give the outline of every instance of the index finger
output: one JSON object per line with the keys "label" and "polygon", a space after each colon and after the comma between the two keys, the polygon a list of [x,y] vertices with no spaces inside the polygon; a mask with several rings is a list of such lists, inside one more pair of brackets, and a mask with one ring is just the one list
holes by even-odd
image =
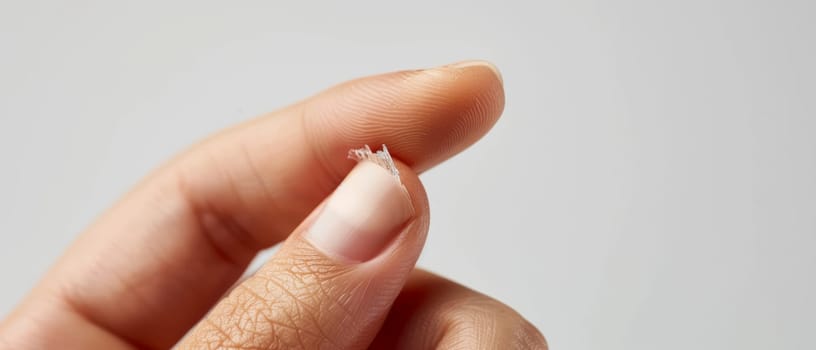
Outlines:
{"label": "index finger", "polygon": [[493,65],[478,61],[424,70],[398,72],[356,80],[338,86],[305,101],[227,130],[190,149],[154,173],[84,233],[4,326],[8,334],[31,334],[37,330],[14,321],[32,313],[72,313],[81,317],[41,317],[52,324],[43,324],[65,340],[83,333],[68,331],[77,324],[65,325],[58,320],[84,320],[80,327],[99,329],[141,347],[168,347],[178,340],[238,278],[257,251],[282,240],[340,181],[355,163],[343,159],[347,150],[365,145],[387,144],[393,156],[418,171],[428,169],[472,144],[493,126],[503,109],[504,97],[501,79]]}

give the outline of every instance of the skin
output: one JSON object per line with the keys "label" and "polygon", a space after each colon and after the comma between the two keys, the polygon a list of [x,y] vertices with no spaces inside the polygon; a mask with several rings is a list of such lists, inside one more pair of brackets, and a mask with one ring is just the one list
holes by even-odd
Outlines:
{"label": "skin", "polygon": [[[474,144],[497,121],[504,107],[503,82],[497,70],[489,63],[472,61],[431,69],[395,72],[347,82],[293,105],[223,131],[190,148],[152,173],[84,232],[7,319],[0,324],[0,349],[59,349],[214,348],[255,349],[301,348],[398,349],[547,349],[542,334],[514,310],[495,300],[436,275],[413,268],[425,241],[429,221],[427,197],[417,175]],[[339,261],[315,248],[303,237],[320,205],[356,164],[344,158],[347,150],[365,145],[387,144],[396,161],[415,212],[394,240],[377,258],[361,263]],[[258,250],[283,242],[280,251],[252,276],[237,282]]]}

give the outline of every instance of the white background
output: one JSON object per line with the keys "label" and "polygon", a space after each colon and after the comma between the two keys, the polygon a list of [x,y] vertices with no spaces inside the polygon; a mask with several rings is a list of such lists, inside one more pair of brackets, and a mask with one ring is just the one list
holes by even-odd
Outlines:
{"label": "white background", "polygon": [[295,101],[348,78],[398,69],[426,67],[471,58],[495,61],[505,76],[507,103],[504,116],[489,135],[471,149],[423,176],[433,206],[431,233],[421,265],[506,302],[539,326],[555,349],[816,349],[816,272],[816,30],[814,1],[742,1],[708,0],[666,1],[603,0],[407,2],[224,1],[220,2],[12,1],[0,1],[0,257],[0,315],[8,312],[66,246],[98,214],[152,168],[177,151],[215,130]]}

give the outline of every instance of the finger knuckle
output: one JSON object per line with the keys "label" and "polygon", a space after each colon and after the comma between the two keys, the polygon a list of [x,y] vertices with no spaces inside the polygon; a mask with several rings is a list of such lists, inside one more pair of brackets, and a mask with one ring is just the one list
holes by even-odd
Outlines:
{"label": "finger knuckle", "polygon": [[460,341],[475,344],[494,344],[501,349],[548,349],[546,339],[536,327],[513,309],[498,301],[485,296],[478,295],[457,301],[448,307],[449,332],[455,335]]}
{"label": "finger knuckle", "polygon": [[316,257],[300,256],[290,259],[285,256],[280,256],[244,283],[234,299],[240,306],[233,317],[239,320],[236,325],[255,342],[263,338],[266,346],[272,348],[336,348],[337,340],[331,335],[339,333],[327,328],[337,324],[332,320],[341,319],[352,319],[347,308],[348,301],[343,299],[348,293],[343,293],[341,281],[335,281],[345,272]]}
{"label": "finger knuckle", "polygon": [[337,315],[345,311],[327,302],[334,294],[329,288],[319,286],[325,277],[319,274],[289,268],[286,273],[259,273],[237,286],[228,297],[223,300],[197,328],[197,332],[191,337],[198,348],[240,349],[252,348],[267,349],[289,349],[338,348],[336,339],[332,339],[332,334],[338,334],[325,328],[333,322],[323,319],[329,315]]}
{"label": "finger knuckle", "polygon": [[255,293],[255,298],[263,301],[253,308],[258,315],[242,327],[255,328],[271,335],[269,338],[282,348],[312,348],[316,345],[326,342],[330,343],[333,341],[321,329],[323,323],[320,319],[322,312],[320,302],[322,292],[309,287],[303,283],[305,279],[309,279],[314,277],[292,275],[278,276],[258,277],[260,291]]}

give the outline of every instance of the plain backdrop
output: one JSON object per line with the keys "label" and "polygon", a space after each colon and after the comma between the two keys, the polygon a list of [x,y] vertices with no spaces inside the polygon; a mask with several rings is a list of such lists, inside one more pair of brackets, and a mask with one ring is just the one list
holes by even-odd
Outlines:
{"label": "plain backdrop", "polygon": [[74,237],[119,196],[163,160],[213,131],[293,102],[346,79],[398,69],[421,68],[471,58],[491,59],[504,73],[507,101],[504,117],[486,137],[469,150],[422,176],[432,203],[432,229],[420,265],[501,300],[520,311],[544,332],[553,349],[816,349],[816,253],[816,1],[636,0],[324,2],[294,1],[129,1],[0,1],[0,313],[7,314]]}

